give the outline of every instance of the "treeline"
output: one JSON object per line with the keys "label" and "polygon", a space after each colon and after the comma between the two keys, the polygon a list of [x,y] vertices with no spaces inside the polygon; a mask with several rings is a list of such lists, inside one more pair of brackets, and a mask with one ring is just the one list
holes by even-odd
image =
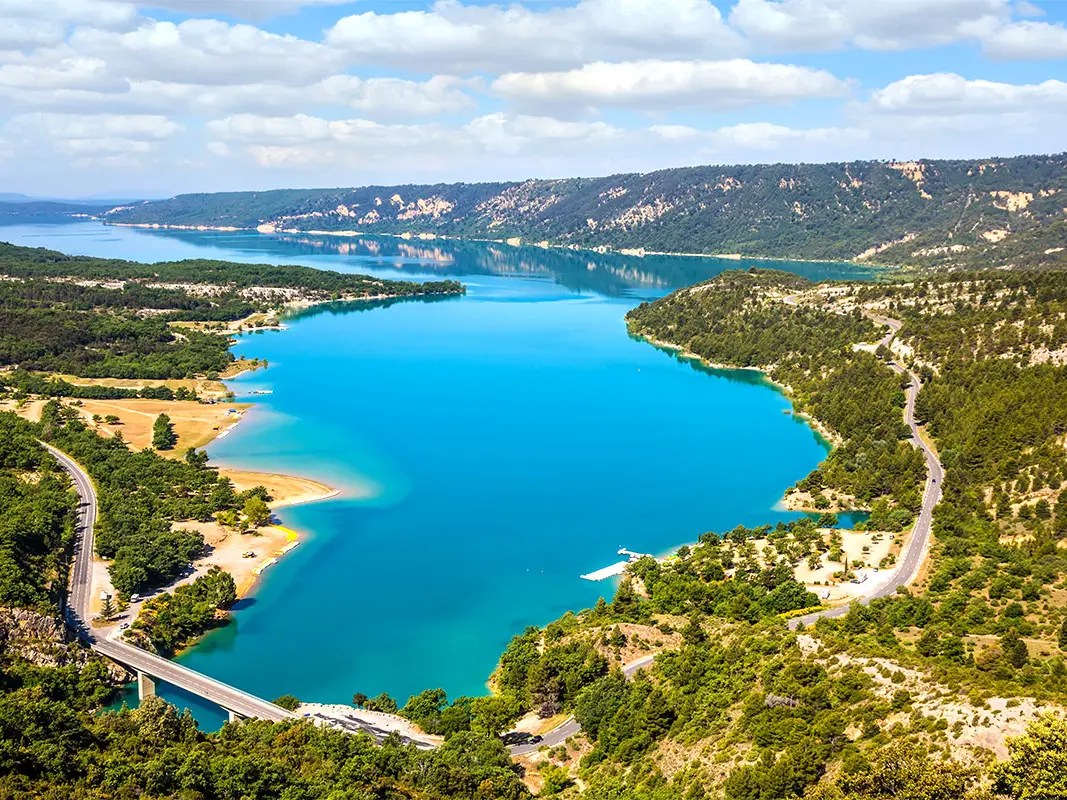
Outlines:
{"label": "treeline", "polygon": [[925,467],[921,454],[906,441],[910,434],[902,416],[908,379],[898,376],[873,354],[852,349],[855,343],[879,341],[884,333],[857,310],[839,314],[807,302],[787,302],[792,296],[812,289],[816,284],[788,273],[753,269],[746,272],[727,272],[703,284],[679,291],[652,303],[643,303],[626,316],[632,333],[681,347],[713,363],[764,369],[771,378],[788,388],[795,406],[831,428],[842,440],[818,469],[800,483],[800,488],[818,494],[826,487],[844,491],[868,506],[883,497],[912,512],[918,510]]}
{"label": "treeline", "polygon": [[[412,296],[436,294],[462,294],[465,290],[462,284],[453,280],[421,282],[386,280],[365,275],[339,272],[294,265],[247,264],[203,259],[148,264],[121,260],[69,255],[42,248],[28,248],[0,242],[0,274],[23,278],[75,278],[83,280],[194,284],[213,284],[232,291],[262,287],[277,289],[298,289],[326,293],[325,299],[336,293],[337,299],[379,296]],[[145,292],[149,297],[168,296],[168,290],[127,285],[122,291]],[[176,295],[185,294],[180,290],[169,290]],[[160,307],[151,304],[136,307]]]}
{"label": "treeline", "polygon": [[66,475],[60,471],[54,459],[37,441],[34,426],[9,412],[0,412],[0,607],[38,608],[47,611],[53,610],[65,592],[66,576],[74,533],[72,513],[75,501]]}
{"label": "treeline", "polygon": [[530,796],[501,742],[473,734],[453,738],[440,748],[425,752],[391,737],[380,747],[367,735],[355,735],[303,721],[278,724],[257,721],[225,726],[221,732],[206,735],[198,731],[193,718],[154,696],[145,698],[138,709],[94,715],[101,700],[99,670],[91,669],[31,667],[21,664],[4,669],[0,696],[0,794],[10,797],[73,797],[102,800],[118,797],[188,798],[195,797],[223,800],[269,800],[276,798],[359,797],[485,800],[521,800]]}
{"label": "treeline", "polygon": [[[170,324],[179,321],[232,322],[278,306],[291,299],[316,300],[429,296],[463,294],[465,288],[455,280],[420,283],[387,280],[302,267],[251,265],[206,260],[152,264],[74,256],[0,243],[0,275],[12,279],[0,281],[0,367],[10,366],[96,378],[176,379],[221,372],[233,361],[228,336],[183,327],[179,332]],[[66,396],[91,396],[77,392]]]}
{"label": "treeline", "polygon": [[[1010,743],[1010,758],[987,771],[972,761],[953,759],[934,741],[944,737],[944,723],[923,713],[917,695],[903,687],[887,697],[859,664],[807,658],[793,636],[777,628],[737,626],[715,636],[700,628],[688,628],[682,649],[658,657],[654,668],[627,681],[617,669],[589,687],[579,698],[575,715],[594,746],[581,759],[578,772],[586,787],[582,795],[596,800],[624,797],[636,800],[679,800],[698,796],[742,800],[801,797],[819,800],[884,800],[889,797],[934,800],[986,800],[992,788],[1006,798],[1055,798],[1058,775],[1040,766],[1060,762],[1067,723],[1049,715],[1030,724],[1027,735]],[[664,749],[675,757],[692,752],[692,760],[665,773],[670,762],[656,757]]]}
{"label": "treeline", "polygon": [[170,401],[194,401],[199,399],[197,391],[183,387],[172,389],[165,385],[155,386],[146,386],[138,389],[96,385],[78,385],[59,378],[49,378],[44,375],[23,370],[14,370],[0,375],[0,392],[8,391],[22,397],[33,395],[48,398],[67,398],[100,400],[111,399],[130,399],[137,398]]}
{"label": "treeline", "polygon": [[97,554],[110,560],[109,571],[113,587],[124,596],[167,582],[181,574],[204,549],[203,535],[189,530],[174,530],[174,523],[186,520],[210,521],[218,512],[241,509],[248,498],[264,494],[262,486],[237,494],[228,480],[206,466],[203,457],[180,460],[163,458],[151,450],[132,452],[120,438],[103,438],[85,425],[77,415],[54,400],[45,405],[40,425],[41,437],[73,457],[90,473],[97,487],[99,511],[95,540]]}
{"label": "treeline", "polygon": [[0,366],[19,366],[26,370],[49,371],[91,377],[162,379],[185,378],[224,370],[233,360],[227,337],[190,330],[176,336],[166,321],[157,317],[145,318],[51,308],[0,308]]}

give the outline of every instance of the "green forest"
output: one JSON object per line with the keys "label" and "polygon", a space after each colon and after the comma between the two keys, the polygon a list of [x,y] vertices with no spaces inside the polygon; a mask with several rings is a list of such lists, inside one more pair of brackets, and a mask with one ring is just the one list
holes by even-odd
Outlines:
{"label": "green forest", "polygon": [[254,229],[265,223],[287,230],[356,230],[370,234],[430,233],[461,237],[503,239],[512,237],[567,246],[642,249],[650,251],[847,260],[862,256],[878,263],[936,267],[991,266],[1064,267],[1067,263],[1067,227],[1060,193],[1067,189],[1067,156],[1061,154],[975,160],[872,161],[820,164],[788,164],[686,167],[648,173],[505,183],[415,185],[186,195],[115,209],[101,218],[123,224],[206,225]]}
{"label": "green forest", "polygon": [[[460,294],[465,290],[457,281],[413,282],[386,280],[296,266],[254,265],[202,260],[152,264],[66,255],[54,251],[0,244],[0,293],[0,368],[13,366],[32,371],[57,372],[91,378],[134,378],[157,379],[187,378],[223,371],[233,360],[228,335],[172,326],[176,322],[234,322],[255,313],[277,308],[293,298],[311,301],[390,297],[416,297]],[[59,382],[43,393],[56,394],[70,386]],[[81,386],[68,396],[89,397]],[[12,383],[12,376],[3,376],[1,383]]]}
{"label": "green forest", "polygon": [[881,498],[912,514],[918,509],[925,468],[921,455],[905,441],[910,434],[902,419],[905,380],[894,373],[873,353],[853,350],[853,343],[877,341],[884,334],[858,311],[840,313],[810,304],[784,301],[815,286],[811,282],[792,274],[770,270],[725,273],[693,290],[682,290],[653,303],[643,303],[627,315],[631,333],[676,346],[714,364],[763,368],[771,379],[789,389],[796,408],[813,416],[842,439],[824,463],[799,485],[815,493],[831,487],[856,498],[868,509]]}

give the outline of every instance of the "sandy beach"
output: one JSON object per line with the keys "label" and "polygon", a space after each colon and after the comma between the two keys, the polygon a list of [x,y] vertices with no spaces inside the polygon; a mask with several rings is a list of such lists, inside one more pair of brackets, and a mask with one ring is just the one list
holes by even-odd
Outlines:
{"label": "sandy beach", "polygon": [[269,505],[274,510],[286,507],[328,499],[339,495],[340,491],[321,483],[307,478],[278,474],[227,468],[221,468],[218,473],[230,479],[237,491],[244,491],[259,486],[264,486],[273,498]]}

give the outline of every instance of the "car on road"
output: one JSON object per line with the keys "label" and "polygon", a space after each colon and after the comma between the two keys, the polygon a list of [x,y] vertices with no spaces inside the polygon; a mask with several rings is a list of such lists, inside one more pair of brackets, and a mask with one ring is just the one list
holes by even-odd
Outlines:
{"label": "car on road", "polygon": [[131,626],[129,622],[124,622],[118,627],[123,630],[127,629]]}

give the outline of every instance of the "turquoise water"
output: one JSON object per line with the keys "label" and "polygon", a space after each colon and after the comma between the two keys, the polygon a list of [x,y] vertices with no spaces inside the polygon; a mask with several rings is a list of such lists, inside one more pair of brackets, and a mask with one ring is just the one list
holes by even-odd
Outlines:
{"label": "turquoise water", "polygon": [[[181,658],[183,663],[267,698],[289,693],[310,701],[347,702],[354,692],[389,692],[400,700],[427,687],[442,687],[452,696],[480,694],[501,650],[512,635],[612,594],[613,584],[584,582],[577,576],[615,562],[618,547],[659,554],[710,531],[791,518],[772,509],[786,488],[822,460],[826,444],[788,413],[788,401],[756,373],[708,370],[628,337],[622,316],[636,303],[747,262],[684,258],[634,259],[466,244],[412,248],[401,242],[290,241],[247,234],[162,234],[84,225],[0,227],[0,239],[88,254],[141,259],[206,257],[300,263],[390,276],[449,275],[468,284],[467,297],[439,301],[319,307],[286,320],[288,330],[245,336],[236,347],[238,354],[269,359],[270,368],[231,382],[238,395],[269,388],[235,431],[209,448],[214,463],[310,476],[343,490],[341,499],[281,510],[279,519],[305,534],[301,545],[268,571],[254,596],[240,604],[235,623],[210,635]],[[818,277],[863,277],[870,273],[847,266],[776,262],[770,265]],[[186,695],[170,694],[211,727],[220,717]]]}

